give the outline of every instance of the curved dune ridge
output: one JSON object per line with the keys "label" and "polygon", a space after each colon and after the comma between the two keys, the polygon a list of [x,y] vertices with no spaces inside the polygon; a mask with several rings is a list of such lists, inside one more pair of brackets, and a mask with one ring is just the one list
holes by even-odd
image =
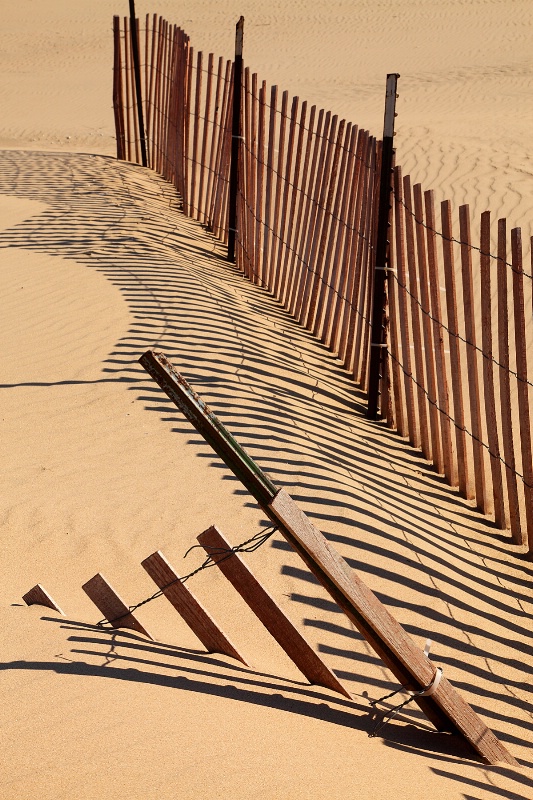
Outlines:
{"label": "curved dune ridge", "polygon": [[[218,244],[195,223],[181,216],[173,188],[143,168],[115,161],[111,100],[112,14],[127,14],[127,3],[105,0],[94,4],[21,0],[3,10],[0,141],[0,218],[2,495],[0,612],[2,633],[2,800],[206,798],[284,800],[359,798],[518,800],[532,796],[532,566],[518,557],[507,532],[497,531],[392,432],[365,421],[363,399],[333,357],[268,296],[229,267]],[[154,11],[184,26],[196,48],[231,57],[235,21],[245,14],[245,62],[267,80],[380,134],[386,71],[401,72],[396,145],[404,173],[445,197],[502,215],[531,235],[531,17],[528,3],[490,0],[313,3],[180,3],[158,0],[157,7],[136,0],[138,16]],[[216,569],[203,571],[189,584],[251,665],[206,652],[164,597],[139,608],[136,616],[155,638],[95,626],[101,615],[80,587],[100,570],[130,605],[156,591],[139,562],[159,548],[182,575],[202,563],[198,549],[182,558],[199,533],[215,522],[235,545],[267,524],[256,504],[138,364],[138,356],[152,346],[164,352],[278,485],[283,485],[421,646],[431,637],[433,659],[521,763],[521,769],[481,766],[455,739],[436,733],[414,704],[373,739],[369,702],[397,688],[390,674],[278,534],[245,560],[353,696],[353,701],[307,682]],[[39,581],[67,614],[22,604],[22,595]]]}

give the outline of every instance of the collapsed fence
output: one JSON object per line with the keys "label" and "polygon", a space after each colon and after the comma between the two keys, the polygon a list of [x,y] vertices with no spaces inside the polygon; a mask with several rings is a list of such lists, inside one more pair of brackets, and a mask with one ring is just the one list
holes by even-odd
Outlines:
{"label": "collapsed fence", "polygon": [[[200,222],[235,253],[236,266],[247,279],[269,291],[291,314],[335,353],[361,390],[368,391],[373,338],[371,325],[375,269],[385,270],[386,284],[379,378],[380,411],[387,423],[410,441],[462,495],[470,499],[501,528],[510,527],[513,542],[533,549],[533,466],[530,411],[533,373],[532,274],[524,267],[520,228],[508,232],[504,218],[491,225],[490,212],[482,213],[477,246],[469,206],[460,206],[458,229],[453,228],[454,208],[449,200],[441,201],[439,222],[433,191],[425,191],[395,166],[392,183],[393,208],[386,264],[375,264],[382,142],[363,129],[270,86],[242,66],[239,51],[234,62],[195,52],[186,33],[157,16],[147,15],[144,26],[114,17],[114,104],[118,158],[148,165],[177,187],[184,213]],[[236,129],[234,125],[234,97],[240,96]],[[235,206],[231,203],[230,184],[235,181]]]}

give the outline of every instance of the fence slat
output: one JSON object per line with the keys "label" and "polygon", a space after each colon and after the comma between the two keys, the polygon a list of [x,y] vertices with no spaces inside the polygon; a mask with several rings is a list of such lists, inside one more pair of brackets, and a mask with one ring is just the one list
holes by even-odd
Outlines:
{"label": "fence slat", "polygon": [[180,579],[178,575],[160,551],[157,551],[142,561],[142,566],[190,628],[202,643],[208,652],[222,653],[236,659],[245,664],[248,664],[192,592]]}
{"label": "fence slat", "polygon": [[414,216],[411,192],[411,182],[409,176],[404,176],[403,182],[405,214],[404,215],[406,238],[407,264],[408,278],[407,282],[410,299],[411,325],[413,340],[415,372],[416,380],[416,391],[418,402],[418,416],[421,450],[428,460],[431,456],[431,452],[426,403],[426,384],[423,363],[422,341],[420,319],[420,306],[418,292],[418,279],[415,254],[414,221]]}
{"label": "fence slat", "polygon": [[[438,473],[444,473],[444,467],[440,437],[435,368],[435,357],[432,326],[430,296],[428,266],[424,228],[424,210],[421,184],[417,183],[413,187],[415,215],[415,227],[417,247],[417,259],[420,284],[420,298],[422,317],[422,323],[425,352],[425,360],[427,383],[429,417],[431,440],[431,457]],[[391,310],[390,315],[392,320],[393,311]]]}
{"label": "fence slat", "polygon": [[521,228],[513,228],[511,232],[511,243],[513,278],[513,298],[517,384],[520,439],[524,488],[526,524],[529,550],[533,552],[533,461],[531,427],[527,371],[527,353],[524,296]]}
{"label": "fence slat", "polygon": [[467,453],[464,414],[464,400],[460,353],[458,335],[457,305],[453,245],[452,241],[453,237],[450,201],[446,200],[441,202],[441,214],[443,238],[442,243],[446,292],[448,335],[450,352],[451,384],[453,402],[456,448],[456,457],[459,489],[463,496],[471,498],[473,493],[469,482],[469,466]]}
{"label": "fence slat", "polygon": [[[484,450],[482,439],[480,400],[475,321],[475,314],[470,224],[469,207],[463,204],[459,209],[463,298],[463,308],[465,328],[467,368],[468,379],[475,489],[476,506],[485,513],[489,513],[488,499],[486,495],[485,480]],[[481,306],[488,300],[489,312],[488,325],[490,326],[490,275],[487,298],[487,278],[482,265],[481,270]],[[483,363],[484,387],[486,393],[489,388],[490,380]],[[482,336],[484,343],[490,330],[483,324]],[[500,496],[494,488],[494,497]],[[496,475],[492,473],[494,487]]]}
{"label": "fence slat", "polygon": [[[500,528],[506,528],[505,508],[498,431],[496,414],[492,346],[492,322],[491,263],[490,212],[484,212],[481,216],[480,245],[481,299],[482,340],[483,360],[484,398],[493,492],[495,523]],[[481,440],[481,431],[477,435]]]}
{"label": "fence slat", "polygon": [[[281,248],[280,216],[282,187],[288,186],[289,180],[287,176],[290,171],[290,165],[287,171],[287,164],[284,172],[283,163],[286,149],[285,145],[288,101],[288,92],[284,91],[282,95],[282,103],[280,115],[278,147],[278,156],[277,165],[275,171],[275,180],[276,188],[275,192],[271,254],[269,261],[268,286],[275,296],[275,285],[278,279],[277,271],[278,253]],[[288,152],[286,157],[289,158]]]}
{"label": "fence slat", "polygon": [[394,210],[396,271],[398,290],[398,314],[401,344],[401,367],[403,374],[404,389],[409,440],[414,447],[419,446],[419,438],[415,414],[414,388],[412,379],[410,330],[406,289],[405,248],[405,228],[404,217],[402,172],[400,166],[395,166],[394,171]]}
{"label": "fence slat", "polygon": [[527,536],[521,525],[513,435],[509,354],[509,306],[507,272],[507,228],[505,219],[498,219],[498,230],[497,292],[498,298],[498,361],[500,365],[499,372],[499,393],[500,401],[502,434],[510,527],[513,542],[520,545],[527,544]]}
{"label": "fence slat", "polygon": [[271,254],[270,252],[273,232],[271,222],[272,208],[273,186],[275,183],[275,154],[277,110],[278,86],[272,86],[270,97],[268,134],[267,147],[266,178],[264,204],[263,229],[263,283],[266,288],[271,289],[270,278],[272,270],[270,260]]}
{"label": "fence slat", "polygon": [[[281,208],[279,239],[274,278],[273,293],[276,298],[280,299],[285,285],[285,272],[284,265],[286,264],[285,255],[288,252],[294,208],[292,198],[296,190],[297,178],[295,164],[293,180],[293,194],[291,195],[291,180],[296,134],[299,99],[296,95],[292,101],[289,129],[289,133],[284,174],[283,196]],[[298,165],[300,153],[297,153]],[[289,206],[289,196],[291,197],[291,202]],[[290,207],[292,215],[289,211]]]}

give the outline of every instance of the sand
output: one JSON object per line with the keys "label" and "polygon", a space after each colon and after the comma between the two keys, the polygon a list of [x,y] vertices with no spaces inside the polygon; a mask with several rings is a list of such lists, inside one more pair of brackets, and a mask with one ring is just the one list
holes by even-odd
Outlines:
{"label": "sand", "polygon": [[[506,533],[498,532],[393,433],[364,420],[362,399],[331,355],[266,296],[227,266],[215,241],[177,211],[172,189],[150,171],[115,161],[111,101],[111,16],[128,10],[105,0],[93,5],[23,0],[3,11],[0,142],[1,297],[2,545],[2,799],[88,798],[303,798],[532,798],[532,567],[521,559]],[[234,20],[246,15],[246,61],[263,76],[380,134],[385,72],[401,72],[398,130],[398,157],[415,178],[445,196],[499,213],[531,233],[531,22],[527,4],[494,2],[331,4],[327,7],[307,1],[294,4],[225,3],[137,3],[138,12],[157,11],[185,27],[196,47],[231,56]],[[198,550],[181,560],[200,532],[215,522],[234,545],[259,531],[266,521],[254,502],[137,364],[139,355],[153,345],[165,352],[274,480],[287,489],[420,644],[433,638],[432,657],[522,764],[520,769],[481,766],[454,740],[436,733],[414,706],[372,739],[368,701],[394,689],[394,679],[278,535],[245,559],[277,601],[353,694],[353,701],[307,683],[215,568],[199,574],[190,585],[248,659],[248,666],[206,651],[163,597],[139,609],[138,617],[155,639],[96,627],[100,615],[80,586],[100,570],[130,604],[156,590],[139,563],[158,548],[182,573],[201,563]],[[22,604],[22,595],[39,581],[57,601],[66,615]]]}

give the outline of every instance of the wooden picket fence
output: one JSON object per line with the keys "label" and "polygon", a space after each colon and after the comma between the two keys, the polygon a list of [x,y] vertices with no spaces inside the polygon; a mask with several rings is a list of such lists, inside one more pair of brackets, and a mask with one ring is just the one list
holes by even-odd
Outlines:
{"label": "wooden picket fence", "polygon": [[[393,213],[387,270],[387,343],[382,361],[381,412],[387,423],[418,448],[442,475],[502,528],[510,527],[513,543],[533,549],[533,470],[530,405],[533,401],[532,269],[524,269],[520,228],[507,232],[505,219],[491,225],[489,211],[482,213],[478,240],[472,235],[474,224],[468,206],[460,206],[457,223],[451,201],[442,201],[438,218],[433,192],[412,184],[397,165],[393,182]],[[252,282],[266,289],[303,325],[332,349],[362,391],[368,390],[372,297],[382,143],[364,129],[270,87],[247,68],[242,72],[242,99],[235,235],[236,267]],[[186,33],[157,16],[147,16],[143,27],[136,23],[140,54],[141,99],[148,165],[176,186],[185,214],[199,221],[223,243],[227,243],[232,124],[234,62],[195,52]],[[114,102],[118,158],[142,163],[129,19],[114,18]]]}

